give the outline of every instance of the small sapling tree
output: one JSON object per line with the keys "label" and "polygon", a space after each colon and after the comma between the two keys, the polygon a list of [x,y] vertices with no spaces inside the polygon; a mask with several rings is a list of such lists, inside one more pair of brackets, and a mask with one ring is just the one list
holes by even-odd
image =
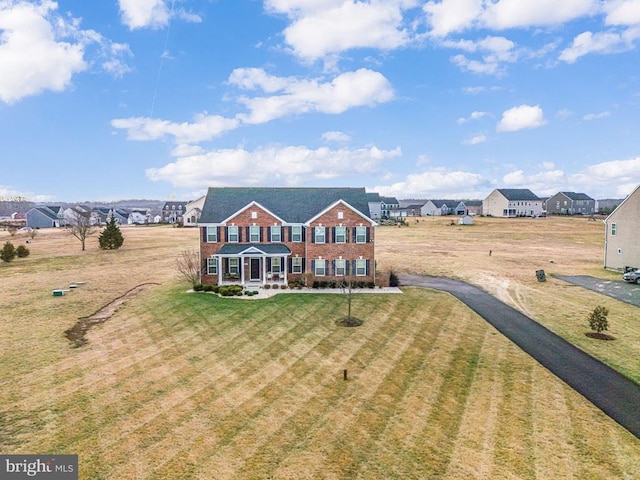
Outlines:
{"label": "small sapling tree", "polygon": [[589,314],[588,321],[590,327],[594,332],[599,333],[608,330],[608,322],[607,317],[609,313],[608,309],[602,306],[598,306]]}
{"label": "small sapling tree", "polygon": [[16,249],[16,253],[19,259],[20,258],[24,258],[30,255],[30,250],[24,246],[23,245],[19,245]]}
{"label": "small sapling tree", "polygon": [[90,217],[88,214],[86,215],[79,212],[74,212],[71,219],[69,220],[68,227],[71,234],[81,241],[83,252],[85,248],[86,239],[91,235],[93,235],[96,231],[95,227],[92,225]]}
{"label": "small sapling tree", "polygon": [[10,242],[8,240],[0,251],[0,257],[3,261],[8,263],[15,259],[17,254],[14,245]]}
{"label": "small sapling tree", "polygon": [[101,233],[99,237],[99,245],[101,249],[106,250],[114,250],[118,249],[123,245],[124,239],[121,230],[114,217],[112,216],[105,228]]}
{"label": "small sapling tree", "polygon": [[194,286],[194,287],[200,283],[200,262],[199,253],[192,249],[187,249],[182,251],[181,251],[176,260],[178,270],[182,277]]}

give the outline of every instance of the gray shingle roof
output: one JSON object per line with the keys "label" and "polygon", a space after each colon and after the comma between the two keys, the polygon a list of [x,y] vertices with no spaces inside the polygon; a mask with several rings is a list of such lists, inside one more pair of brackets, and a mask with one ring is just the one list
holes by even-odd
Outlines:
{"label": "gray shingle roof", "polygon": [[367,217],[370,217],[367,195],[364,188],[270,188],[264,187],[252,188],[224,187],[222,188],[209,188],[200,219],[200,223],[220,223],[251,203],[256,202],[287,223],[304,223],[312,218],[337,201],[342,200]]}
{"label": "gray shingle roof", "polygon": [[559,192],[562,194],[566,196],[570,199],[575,201],[580,200],[586,200],[593,201],[594,199],[583,193],[569,192]]}
{"label": "gray shingle roof", "polygon": [[541,199],[528,189],[497,189],[506,199],[511,201],[524,200],[539,200]]}

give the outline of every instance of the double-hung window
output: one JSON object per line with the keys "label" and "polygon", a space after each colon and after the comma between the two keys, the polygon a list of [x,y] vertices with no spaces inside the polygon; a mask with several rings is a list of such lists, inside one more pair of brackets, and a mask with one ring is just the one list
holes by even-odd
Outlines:
{"label": "double-hung window", "polygon": [[335,243],[346,243],[346,227],[344,226],[339,226],[335,227]]}
{"label": "double-hung window", "polygon": [[231,274],[238,275],[239,273],[239,260],[237,257],[233,257],[228,259],[229,273]]}
{"label": "double-hung window", "polygon": [[321,226],[316,226],[315,228],[314,226],[314,231],[315,243],[325,243],[325,227]]}
{"label": "double-hung window", "polygon": [[366,231],[367,227],[365,226],[357,226],[356,229],[356,243],[366,243]]}
{"label": "double-hung window", "polygon": [[250,240],[248,241],[256,243],[260,242],[260,227],[254,225],[249,227],[249,236]]}
{"label": "double-hung window", "polygon": [[217,227],[213,227],[209,226],[211,227],[206,227],[206,241],[209,243],[216,243],[218,240]]}
{"label": "double-hung window", "polygon": [[271,259],[271,273],[276,274],[280,274],[281,272],[281,258],[279,257],[275,257]]}
{"label": "double-hung window", "polygon": [[344,259],[336,259],[335,262],[335,275],[338,276],[345,276],[346,274],[346,260]]}
{"label": "double-hung window", "polygon": [[616,223],[612,223],[611,226],[611,236],[615,236],[617,232],[617,225]]}
{"label": "double-hung window", "polygon": [[227,229],[227,241],[232,243],[236,243],[239,241],[238,230],[238,226],[228,226]]}
{"label": "double-hung window", "polygon": [[314,265],[315,265],[314,270],[314,274],[317,276],[325,276],[326,274],[326,260],[322,259],[316,259]]}
{"label": "double-hung window", "polygon": [[272,226],[270,230],[271,230],[271,237],[270,241],[273,242],[281,242],[282,235],[281,232],[281,227],[279,226]]}
{"label": "double-hung window", "polygon": [[366,260],[364,259],[357,259],[356,261],[355,259],[356,264],[355,266],[356,272],[356,276],[366,276],[366,272],[367,268],[366,267]]}
{"label": "double-hung window", "polygon": [[295,225],[291,227],[291,241],[294,242],[301,242],[302,240],[302,226],[300,225]]}
{"label": "double-hung window", "polygon": [[297,274],[301,274],[303,271],[303,265],[302,261],[303,261],[302,257],[292,257],[292,273]]}
{"label": "double-hung window", "polygon": [[218,264],[217,259],[218,258],[211,257],[207,258],[207,274],[210,275],[217,275],[218,271],[217,268]]}

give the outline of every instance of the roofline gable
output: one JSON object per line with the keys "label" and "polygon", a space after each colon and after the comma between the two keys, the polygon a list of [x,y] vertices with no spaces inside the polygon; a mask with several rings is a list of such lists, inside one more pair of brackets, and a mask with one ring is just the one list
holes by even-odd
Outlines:
{"label": "roofline gable", "polygon": [[614,209],[604,220],[604,224],[608,224],[609,218],[613,216],[627,201],[630,198],[639,191],[640,191],[640,184]]}
{"label": "roofline gable", "polygon": [[244,207],[234,213],[220,222],[220,225],[226,225],[226,223],[236,216],[250,208],[256,206],[258,207],[272,216],[282,223],[284,224],[288,223],[284,221],[284,220],[256,201],[252,201]]}
{"label": "roofline gable", "polygon": [[305,222],[305,226],[309,227],[311,222],[323,215],[330,210],[336,206],[342,204],[355,213],[363,218],[373,226],[377,226],[376,222],[352,206],[344,200],[341,199],[336,201],[311,218]]}

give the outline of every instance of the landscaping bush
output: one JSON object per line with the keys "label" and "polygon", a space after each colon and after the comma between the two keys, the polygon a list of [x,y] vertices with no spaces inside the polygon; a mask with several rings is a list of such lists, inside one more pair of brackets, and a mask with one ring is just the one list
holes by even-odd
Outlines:
{"label": "landscaping bush", "polygon": [[2,249],[0,251],[0,259],[1,259],[5,262],[9,262],[16,258],[16,250],[14,246],[11,242],[7,241],[4,245]]}
{"label": "landscaping bush", "polygon": [[204,286],[201,284],[196,284],[193,286],[193,290],[197,292],[203,291],[204,290]]}
{"label": "landscaping bush", "polygon": [[220,286],[218,285],[213,285],[212,287],[212,291],[217,294],[218,292],[219,294],[219,290]]}
{"label": "landscaping bush", "polygon": [[30,250],[24,246],[23,245],[19,245],[16,250],[16,253],[19,258],[23,258],[29,256],[30,252]]}
{"label": "landscaping bush", "polygon": [[206,292],[213,292],[214,288],[213,285],[208,285],[208,284],[203,286],[203,291]]}
{"label": "landscaping bush", "polygon": [[264,287],[266,289],[271,289],[271,285],[269,284],[265,284]]}
{"label": "landscaping bush", "polygon": [[392,287],[399,287],[400,285],[399,279],[398,278],[396,274],[392,271],[391,271],[389,275],[389,286]]}
{"label": "landscaping bush", "polygon": [[597,333],[601,333],[603,331],[608,330],[608,322],[607,317],[609,313],[608,309],[602,306],[598,306],[589,314],[588,321],[589,325],[591,329]]}
{"label": "landscaping bush", "polygon": [[284,290],[288,288],[288,285],[284,284],[283,284],[279,287]]}

